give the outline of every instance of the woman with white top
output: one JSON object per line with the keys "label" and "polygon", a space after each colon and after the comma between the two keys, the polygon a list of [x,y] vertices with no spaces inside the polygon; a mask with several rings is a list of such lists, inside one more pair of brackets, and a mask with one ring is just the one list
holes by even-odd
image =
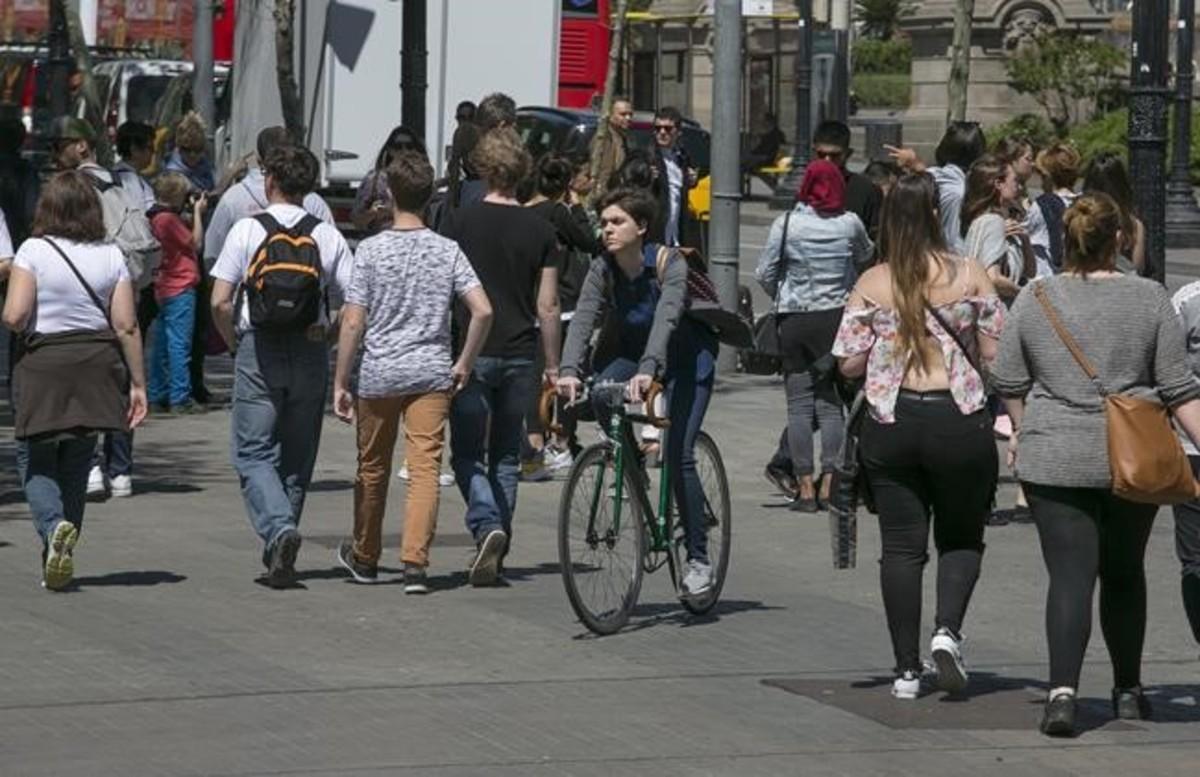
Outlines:
{"label": "woman with white top", "polygon": [[979,260],[1002,299],[1014,299],[1022,284],[1037,275],[1033,252],[1023,226],[1010,218],[1012,207],[1017,204],[1020,193],[1016,173],[1012,166],[995,155],[987,154],[975,161],[968,172],[960,219],[960,233],[963,239],[964,255]]}
{"label": "woman with white top", "polygon": [[98,431],[129,431],[143,420],[147,409],[141,343],[131,283],[122,254],[115,244],[106,242],[102,208],[94,187],[85,173],[65,171],[44,186],[36,211],[31,238],[23,243],[14,260],[2,321],[21,338],[13,376],[14,432],[19,442],[18,467],[35,526],[43,542],[43,581],[46,588],[59,591],[70,583],[74,573],[73,552],[81,528],[87,478]]}

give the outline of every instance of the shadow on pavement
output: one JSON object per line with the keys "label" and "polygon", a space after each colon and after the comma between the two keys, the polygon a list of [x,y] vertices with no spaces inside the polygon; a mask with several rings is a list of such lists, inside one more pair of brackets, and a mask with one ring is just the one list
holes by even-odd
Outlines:
{"label": "shadow on pavement", "polygon": [[[951,730],[1037,730],[1047,690],[1046,682],[1028,678],[1003,676],[986,672],[971,672],[969,688],[957,695],[935,690],[926,691],[916,700],[896,700],[890,694],[892,676],[876,676],[863,680],[840,678],[773,678],[761,680],[764,685],[781,689],[871,720],[894,729]],[[1078,701],[1076,730],[1080,735],[1101,728],[1109,731],[1137,731],[1152,723],[1147,722],[1114,720],[1110,700],[1084,697]],[[1152,695],[1156,717],[1165,721],[1178,712],[1169,710],[1159,692],[1167,689],[1147,689]],[[1200,688],[1192,686],[1175,689],[1194,699]],[[1200,720],[1200,710],[1190,707],[1192,718],[1179,718],[1178,722]],[[1182,711],[1186,704],[1175,704]]]}
{"label": "shadow on pavement", "polygon": [[188,577],[171,572],[159,570],[148,570],[146,571],[129,571],[109,573],[104,575],[88,577],[76,577],[73,582],[75,586],[81,588],[114,586],[141,587],[183,582]]}
{"label": "shadow on pavement", "polygon": [[[718,622],[724,616],[753,611],[785,610],[787,608],[767,605],[758,600],[740,600],[722,599],[712,609],[701,615],[695,615],[689,612],[678,602],[641,603],[634,607],[629,624],[617,634],[636,632],[644,629],[662,625],[673,625],[684,628],[706,625]],[[576,636],[575,639],[599,638],[589,631]]]}

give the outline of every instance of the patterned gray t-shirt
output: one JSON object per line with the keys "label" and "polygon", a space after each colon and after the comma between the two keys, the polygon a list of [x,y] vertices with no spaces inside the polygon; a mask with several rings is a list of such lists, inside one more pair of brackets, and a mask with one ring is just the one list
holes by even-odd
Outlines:
{"label": "patterned gray t-shirt", "polygon": [[449,313],[452,302],[480,284],[472,266],[456,243],[427,229],[405,230],[389,229],[359,243],[352,277],[345,302],[366,308],[367,314],[358,387],[359,397],[374,398],[444,391],[451,389],[451,338]]}

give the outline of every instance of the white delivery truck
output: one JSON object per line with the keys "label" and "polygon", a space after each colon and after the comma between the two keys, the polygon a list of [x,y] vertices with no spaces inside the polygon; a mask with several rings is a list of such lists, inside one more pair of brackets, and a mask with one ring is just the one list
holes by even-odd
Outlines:
{"label": "white delivery truck", "polygon": [[[334,206],[342,204],[375,162],[376,155],[391,129],[402,122],[402,55],[404,3],[423,2],[425,14],[426,85],[424,137],[436,171],[445,169],[445,151],[455,130],[454,107],[463,99],[475,102],[488,93],[499,91],[510,94],[519,105],[551,105],[556,103],[562,0],[311,0],[295,4],[295,76],[303,101],[306,141],[322,163],[322,184]],[[275,49],[274,0],[241,0],[238,5],[231,120],[222,142],[222,158],[232,160],[253,151],[255,138],[261,127],[282,123]]]}

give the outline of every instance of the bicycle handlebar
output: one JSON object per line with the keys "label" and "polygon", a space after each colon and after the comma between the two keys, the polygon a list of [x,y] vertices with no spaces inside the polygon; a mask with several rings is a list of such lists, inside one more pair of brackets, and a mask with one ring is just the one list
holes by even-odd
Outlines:
{"label": "bicycle handlebar", "polygon": [[[539,402],[539,415],[545,430],[555,435],[561,435],[563,431],[562,424],[556,423],[557,389],[552,384],[544,389]],[[591,381],[584,382],[574,401],[564,407],[571,407],[582,403],[595,393],[618,393],[616,398],[622,403],[629,383],[617,381]],[[650,386],[643,400],[646,406],[645,423],[660,429],[667,428],[670,424],[669,419],[659,416],[655,412],[655,402],[664,389],[660,382],[654,381]]]}

